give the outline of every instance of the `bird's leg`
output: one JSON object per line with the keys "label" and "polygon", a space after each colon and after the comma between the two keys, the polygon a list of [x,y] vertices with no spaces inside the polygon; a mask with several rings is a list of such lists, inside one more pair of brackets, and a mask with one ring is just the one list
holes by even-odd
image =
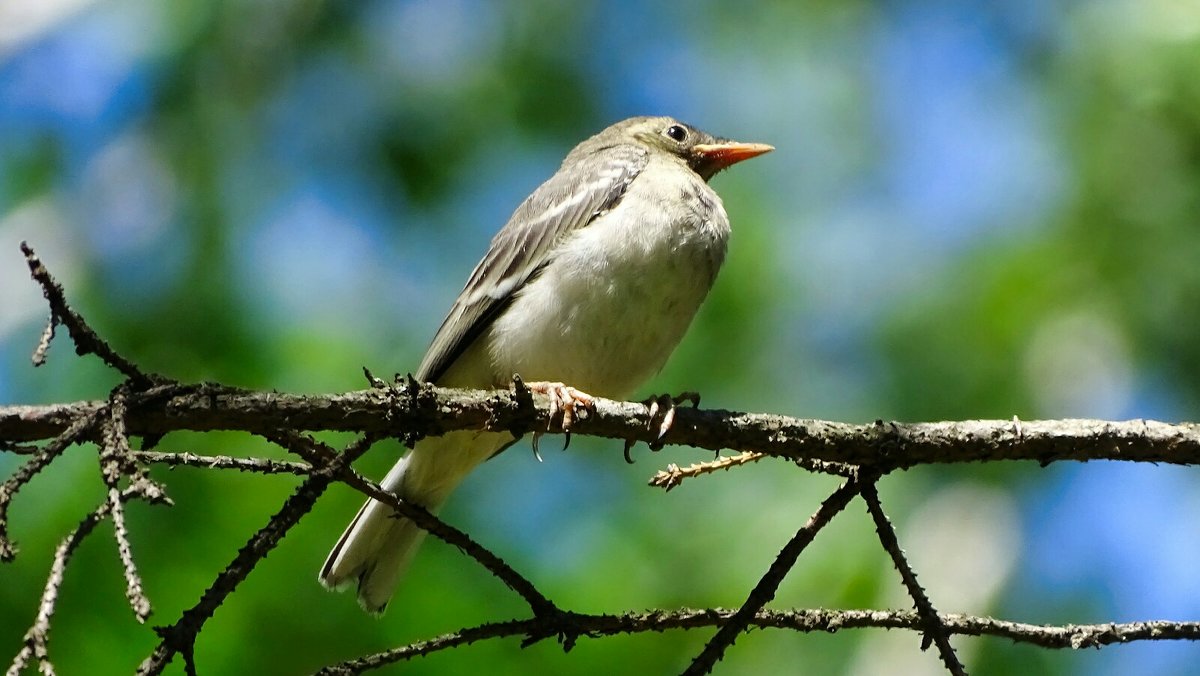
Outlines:
{"label": "bird's leg", "polygon": [[552,427],[555,419],[560,417],[560,427],[565,436],[564,451],[570,442],[570,431],[575,419],[582,419],[586,417],[587,412],[595,410],[595,398],[588,394],[559,382],[534,382],[527,385],[532,392],[547,395],[550,400],[551,407],[547,430]]}
{"label": "bird's leg", "polygon": [[648,407],[649,419],[647,425],[648,430],[652,428],[656,419],[661,414],[661,421],[658,429],[657,440],[649,445],[652,450],[659,450],[662,446],[661,441],[673,425],[677,405],[686,402],[690,402],[694,408],[699,406],[700,396],[697,392],[687,391],[675,396],[665,394],[649,398],[643,403]]}

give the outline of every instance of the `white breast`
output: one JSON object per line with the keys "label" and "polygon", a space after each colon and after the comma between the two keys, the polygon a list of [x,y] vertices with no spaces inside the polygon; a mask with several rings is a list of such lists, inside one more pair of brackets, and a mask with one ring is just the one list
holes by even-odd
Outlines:
{"label": "white breast", "polygon": [[730,227],[719,196],[680,164],[653,159],[646,172],[653,171],[654,182],[639,177],[619,204],[586,227],[570,234],[555,250],[547,267],[521,290],[483,338],[497,386],[505,383],[517,372],[527,381],[560,381],[600,396],[625,397],[660,369],[681,338],[713,283],[724,256]]}

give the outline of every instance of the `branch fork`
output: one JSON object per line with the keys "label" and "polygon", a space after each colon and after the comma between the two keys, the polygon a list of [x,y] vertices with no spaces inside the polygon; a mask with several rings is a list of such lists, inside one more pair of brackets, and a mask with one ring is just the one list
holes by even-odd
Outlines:
{"label": "branch fork", "polygon": [[[67,304],[64,292],[29,246],[22,243],[25,259],[51,310],[33,354],[34,365],[44,364],[58,326],[66,327],[78,355],[93,354],[125,377],[106,400],[57,405],[0,407],[0,450],[27,458],[0,486],[0,560],[10,561],[17,552],[6,530],[9,507],[22,488],[73,445],[93,440],[99,445],[98,468],[107,496],[58,546],[35,617],[7,673],[18,674],[35,660],[43,673],[53,673],[48,647],[51,623],[67,564],[81,541],[102,521],[111,518],[130,607],[140,623],[152,613],[135,560],[135,541],[126,524],[124,508],[132,499],[171,505],[163,486],[147,478],[150,463],[301,476],[295,491],[234,556],[195,603],[173,623],[154,628],[161,642],[137,669],[140,674],[159,674],[179,655],[188,674],[196,673],[195,643],[206,621],[334,482],[385,503],[480,564],[526,601],[532,617],[489,623],[328,667],[320,673],[354,673],[488,638],[520,635],[523,647],[554,637],[569,652],[581,637],[708,627],[718,629],[683,673],[707,674],[741,635],[751,627],[823,631],[862,627],[906,628],[922,635],[922,650],[935,645],[948,673],[966,674],[949,640],[952,635],[995,635],[1048,647],[1077,649],[1138,640],[1200,639],[1200,623],[1146,623],[1045,627],[938,612],[903,553],[878,495],[877,483],[893,470],[929,463],[1008,460],[1054,461],[1104,459],[1200,464],[1200,426],[1149,421],[974,421],[906,424],[882,421],[861,425],[697,408],[699,399],[684,396],[640,404],[596,398],[587,416],[571,420],[570,431],[624,441],[626,458],[634,442],[645,441],[654,451],[666,442],[717,451],[716,459],[658,472],[649,483],[669,491],[688,480],[775,457],[845,479],[785,544],[739,609],[657,610],[619,615],[588,615],[559,607],[524,576],[464,532],[359,475],[351,465],[381,438],[398,437],[411,447],[421,437],[462,429],[504,430],[519,436],[545,431],[556,421],[553,402],[515,376],[507,391],[447,390],[398,375],[389,384],[364,369],[368,390],[334,395],[295,395],[253,392],[211,383],[184,384],[144,371],[117,353]],[[914,605],[914,612],[881,611],[773,610],[768,607],[785,577],[821,530],[856,497],[861,497]],[[300,457],[302,462],[151,451],[165,433],[181,430],[235,429],[257,434]],[[354,431],[359,436],[339,451],[303,433],[315,430]],[[132,449],[132,436],[142,436],[142,450]],[[691,399],[693,408],[674,406]]]}

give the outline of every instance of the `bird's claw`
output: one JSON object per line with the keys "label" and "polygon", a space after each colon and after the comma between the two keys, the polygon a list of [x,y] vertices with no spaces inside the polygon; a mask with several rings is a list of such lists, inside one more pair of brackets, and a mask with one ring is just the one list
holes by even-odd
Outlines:
{"label": "bird's claw", "polygon": [[627,439],[624,444],[623,453],[625,461],[629,464],[634,464],[634,460],[631,456],[631,451],[636,443],[636,439]]}
{"label": "bird's claw", "polygon": [[585,419],[588,412],[595,411],[595,398],[588,394],[559,382],[534,382],[527,385],[532,392],[546,395],[550,400],[550,414],[546,430],[551,430],[556,419],[560,421],[559,426],[565,436],[564,450],[569,446],[571,429],[575,421]]}
{"label": "bird's claw", "polygon": [[684,402],[690,402],[694,408],[698,407],[700,402],[700,395],[693,391],[687,391],[676,396],[662,395],[650,398],[644,402],[648,409],[647,430],[651,430],[657,417],[662,414],[655,442],[651,446],[652,450],[658,450],[661,446],[661,441],[671,429],[674,423],[677,406]]}
{"label": "bird's claw", "polygon": [[[655,422],[659,419],[657,437],[647,445],[653,451],[661,450],[663,445],[662,441],[674,424],[677,406],[684,402],[690,402],[694,408],[699,406],[700,396],[697,392],[687,391],[676,396],[666,395],[655,396],[644,401],[643,405],[647,407],[648,418],[646,426],[647,431],[654,429]],[[636,443],[635,439],[627,439],[625,443],[623,452],[626,462],[632,464],[631,450]]]}
{"label": "bird's claw", "polygon": [[543,433],[541,432],[534,432],[531,439],[531,445],[534,456],[539,463],[543,461],[539,451],[539,440]]}

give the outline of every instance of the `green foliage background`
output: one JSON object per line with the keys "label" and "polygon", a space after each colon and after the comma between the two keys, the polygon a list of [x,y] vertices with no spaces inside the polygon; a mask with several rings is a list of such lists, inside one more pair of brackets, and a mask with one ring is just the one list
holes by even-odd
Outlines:
{"label": "green foliage background", "polygon": [[[700,3],[268,2],[18,2],[0,11],[0,228],[0,404],[102,398],[117,379],[58,341],[43,370],[28,365],[46,311],[15,246],[27,239],[65,283],[75,305],[117,349],[146,368],[178,378],[302,392],[359,389],[364,364],[377,373],[410,371],[491,234],[576,141],[629,114],[672,114],[721,135],[776,144],[778,151],[714,179],[736,228],[729,260],[714,292],[673,360],[645,393],[699,389],[707,406],[849,420],[1065,417],[1194,419],[1200,380],[1200,9],[1174,1],[1005,2],[1001,8],[937,2]],[[941,609],[1052,623],[1198,618],[1196,476],[1182,468],[1093,465],[922,468],[886,479],[883,495],[924,583]],[[738,605],[780,548],[836,483],[773,462],[690,483],[666,496],[643,485],[658,467],[707,457],[683,448],[622,463],[618,444],[578,442],[538,464],[523,443],[475,473],[442,514],[514,564],[563,607],[590,612]],[[481,622],[525,615],[520,600],[455,550],[430,541],[383,620],[363,616],[350,597],[322,592],[314,573],[360,498],[334,489],[215,615],[196,649],[201,673],[294,673]],[[177,507],[130,507],[134,547],[160,624],[175,620],[291,491],[296,480],[157,468]],[[103,498],[94,453],[76,448],[21,493],[11,515],[21,557],[0,569],[0,655],[14,654],[34,612],[55,543]],[[120,570],[107,524],[81,548],[68,573],[50,647],[61,674],[130,672],[155,642],[125,608]],[[711,633],[695,631],[583,641],[568,655],[548,641],[522,651],[517,640],[492,641],[405,664],[407,673],[672,673],[687,664]],[[818,538],[782,587],[777,607],[908,607],[861,507],[855,504]],[[936,656],[919,653],[919,636],[875,631],[807,636],[767,630],[741,637],[718,673],[937,673]],[[1199,655],[1195,646],[1147,644],[1079,654],[1051,653],[992,640],[956,639],[972,673],[1190,673]],[[163,449],[278,456],[278,451],[237,434],[173,434]],[[378,477],[402,450],[394,443],[378,447],[361,465]],[[0,473],[10,474],[20,459],[0,454]]]}

